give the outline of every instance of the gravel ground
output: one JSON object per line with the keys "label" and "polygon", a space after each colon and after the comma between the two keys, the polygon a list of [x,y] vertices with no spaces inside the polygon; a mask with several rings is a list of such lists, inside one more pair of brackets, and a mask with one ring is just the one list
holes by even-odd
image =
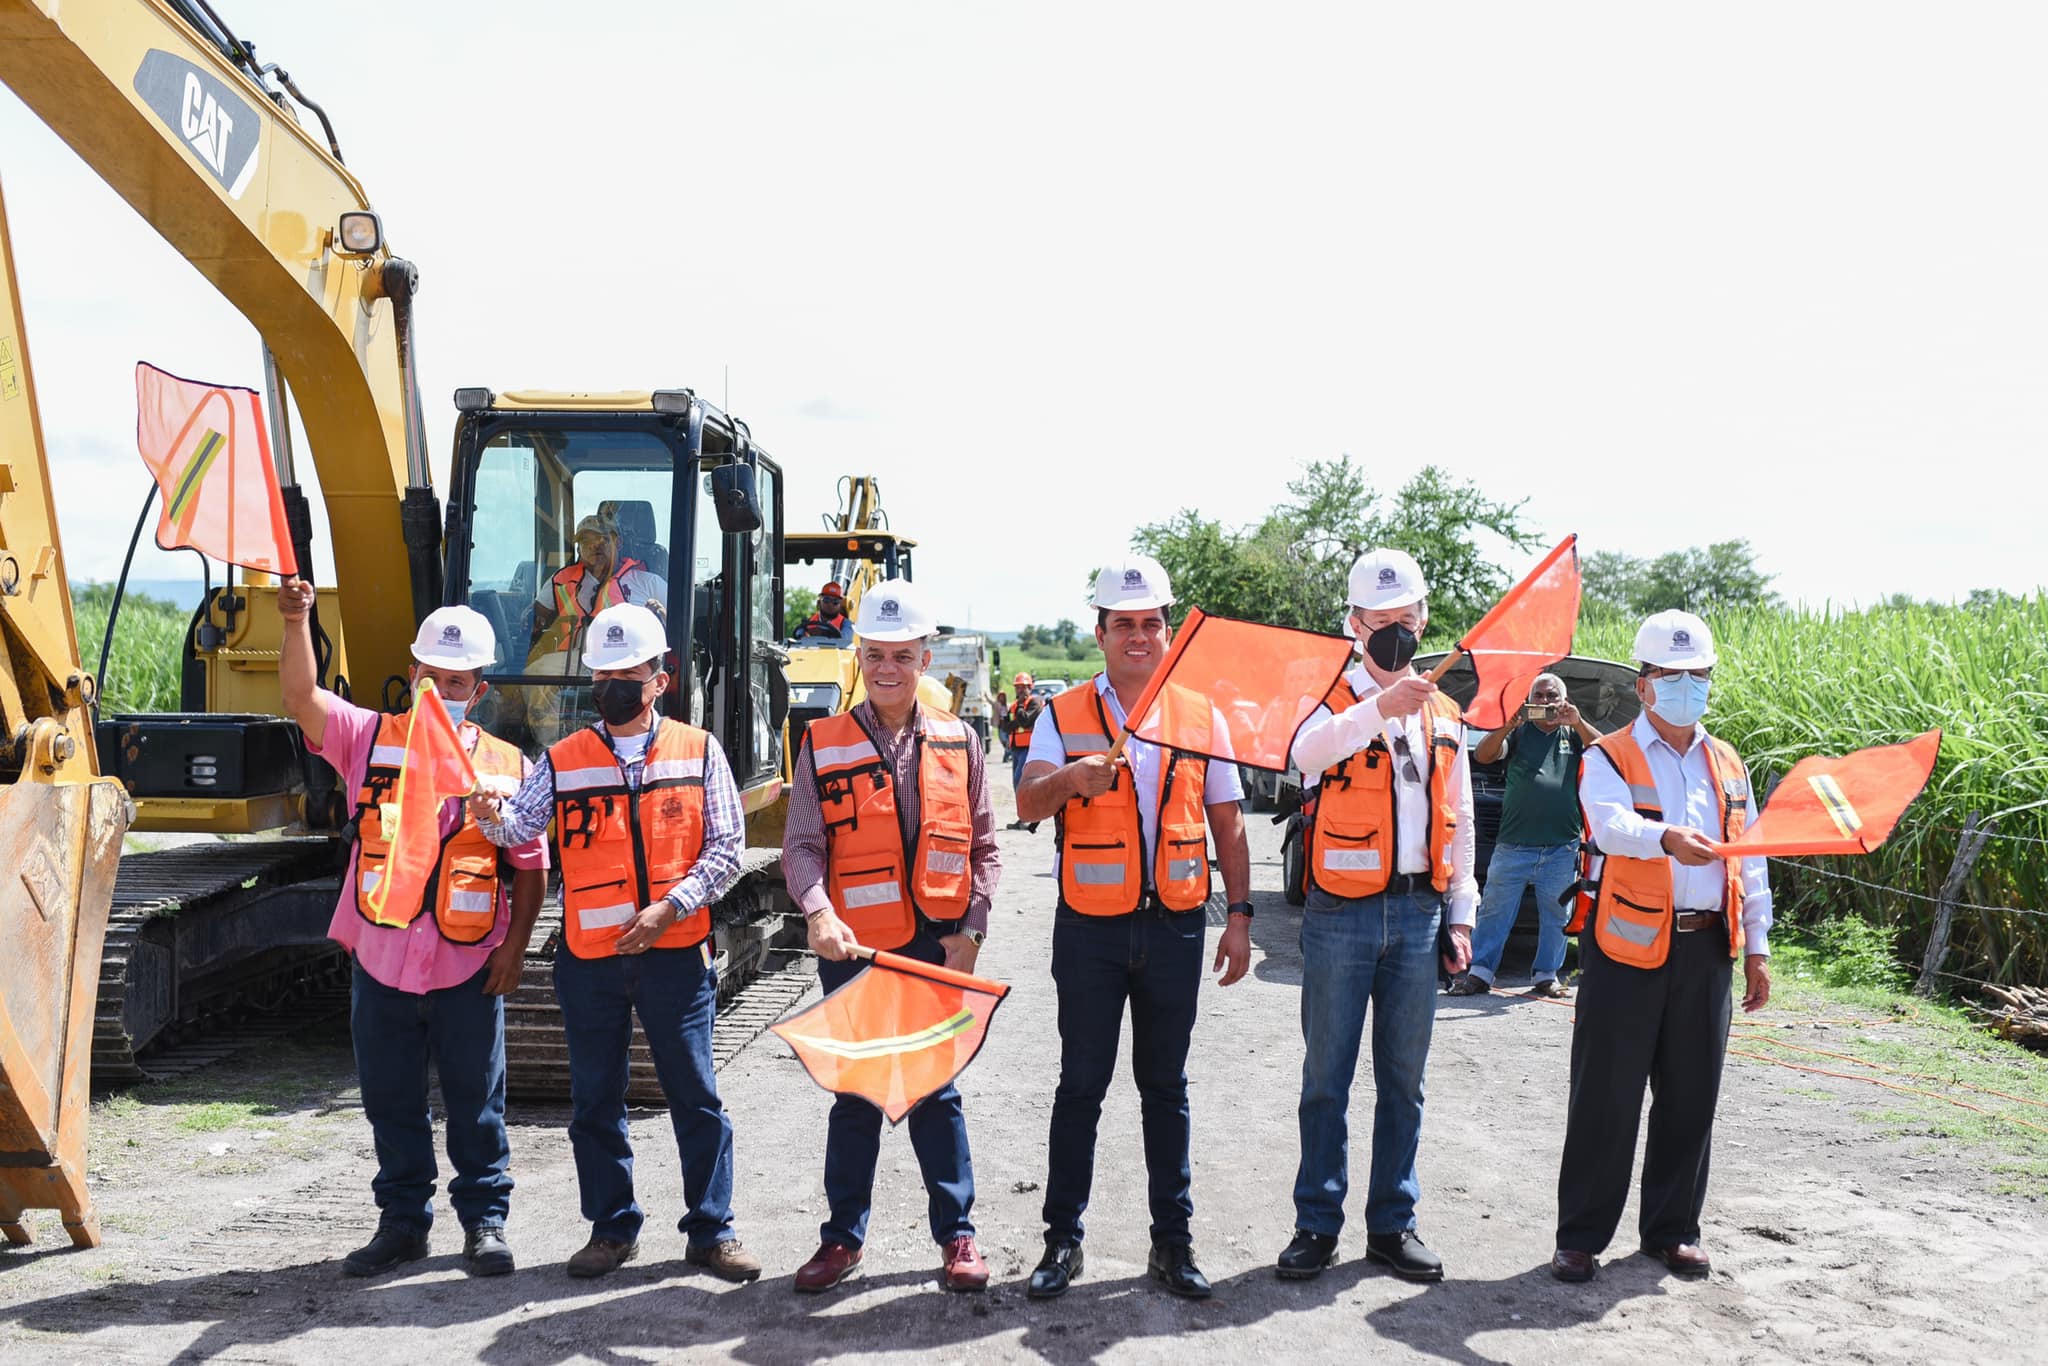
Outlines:
{"label": "gravel ground", "polygon": [[[251,1114],[204,1121],[139,1095],[95,1116],[93,1162],[108,1242],[95,1252],[62,1252],[54,1218],[39,1217],[37,1249],[0,1252],[0,1350],[10,1360],[298,1362],[422,1358],[517,1364],[641,1361],[683,1355],[777,1364],[830,1358],[1095,1361],[1345,1359],[1603,1363],[1675,1358],[1753,1361],[1977,1362],[2041,1360],[2048,1319],[2043,1191],[2002,1189],[1983,1153],[1873,1124],[1869,1087],[1730,1060],[1705,1237],[1717,1269],[1705,1283],[1681,1283],[1627,1248],[1634,1212],[1596,1281],[1566,1288],[1547,1274],[1572,1010],[1512,996],[1440,1001],[1421,1158],[1421,1230],[1449,1267],[1443,1285],[1414,1288],[1365,1265],[1358,1235],[1317,1282],[1279,1282],[1269,1267],[1289,1235],[1300,1049],[1298,916],[1278,898],[1278,831],[1252,818],[1258,914],[1254,973],[1230,990],[1207,988],[1192,1057],[1197,1253],[1218,1294],[1203,1305],[1175,1301],[1145,1279],[1146,1221],[1135,1090],[1121,1081],[1104,1111],[1085,1277],[1060,1302],[1027,1303],[1021,1285],[1038,1256],[1046,1126],[1058,1060],[1049,948],[1051,830],[1002,834],[1007,871],[982,969],[1015,987],[964,1087],[980,1190],[975,1214],[996,1284],[983,1296],[940,1292],[908,1136],[886,1136],[865,1279],[823,1298],[792,1295],[790,1276],[816,1245],[826,1098],[772,1036],[753,1043],[721,1075],[738,1136],[737,1229],[769,1265],[762,1283],[730,1288],[685,1267],[675,1224],[680,1184],[665,1115],[637,1115],[633,1127],[648,1222],[640,1260],[599,1284],[569,1281],[559,1265],[585,1238],[562,1114],[515,1111],[513,1241],[524,1268],[514,1277],[473,1283],[459,1269],[460,1231],[444,1210],[433,1257],[392,1278],[346,1282],[335,1264],[372,1226],[369,1133],[353,1109],[352,1068],[339,1033],[221,1072],[223,1086],[274,1064],[290,1082]],[[1360,1157],[1370,1130],[1371,1089],[1361,1085],[1351,1112]]]}

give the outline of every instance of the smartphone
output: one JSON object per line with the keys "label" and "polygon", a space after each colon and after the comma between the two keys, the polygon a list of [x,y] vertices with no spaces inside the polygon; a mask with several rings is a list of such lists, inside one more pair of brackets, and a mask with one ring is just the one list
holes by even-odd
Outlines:
{"label": "smartphone", "polygon": [[1530,722],[1544,722],[1556,719],[1558,707],[1554,704],[1532,704],[1524,704],[1523,710],[1524,720]]}

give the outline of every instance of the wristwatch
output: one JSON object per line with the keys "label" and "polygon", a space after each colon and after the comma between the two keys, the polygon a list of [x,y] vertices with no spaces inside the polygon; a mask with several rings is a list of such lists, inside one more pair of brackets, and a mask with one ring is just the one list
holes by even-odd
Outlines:
{"label": "wristwatch", "polygon": [[959,932],[969,939],[970,943],[978,948],[984,943],[986,936],[985,931],[968,928],[964,928]]}
{"label": "wristwatch", "polygon": [[1231,915],[1241,915],[1248,919],[1253,917],[1254,911],[1252,903],[1248,901],[1231,903],[1227,906],[1227,913]]}

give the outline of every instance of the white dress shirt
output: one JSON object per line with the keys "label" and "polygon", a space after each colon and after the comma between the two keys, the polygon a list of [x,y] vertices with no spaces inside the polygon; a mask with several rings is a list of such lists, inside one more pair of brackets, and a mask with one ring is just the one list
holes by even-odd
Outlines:
{"label": "white dress shirt", "polygon": [[[1152,889],[1163,754],[1159,746],[1133,737],[1127,742],[1122,753],[1130,767],[1140,819],[1147,890]],[[1063,766],[1068,760],[1049,702],[1042,710],[1034,726],[1026,762]],[[1207,765],[1203,802],[1205,807],[1242,801],[1243,791],[1236,764],[1211,760]],[[1119,731],[1126,721],[1125,709],[1103,673],[1092,680],[1098,695],[1105,699],[1112,727]],[[1214,733],[1219,736],[1228,735],[1219,718]],[[1053,873],[1057,878],[1059,867],[1056,853]]]}
{"label": "white dress shirt", "polygon": [[[1626,783],[1613,763],[1589,750],[1583,764],[1579,795],[1587,820],[1587,835],[1603,853],[1645,859],[1664,857],[1672,870],[1674,907],[1682,912],[1723,910],[1725,871],[1720,861],[1700,866],[1685,865],[1663,853],[1663,832],[1676,826],[1691,827],[1711,839],[1719,838],[1721,797],[1708,764],[1704,729],[1696,725],[1687,750],[1682,754],[1663,739],[1647,716],[1639,716],[1629,732],[1644,751],[1658,795],[1658,804],[1668,821],[1650,821],[1636,812]],[[1742,916],[1745,954],[1769,954],[1767,936],[1774,919],[1765,857],[1741,859]],[[1754,792],[1747,801],[1748,821],[1756,820]]]}
{"label": "white dress shirt", "polygon": [[[1406,874],[1428,874],[1429,768],[1435,756],[1423,710],[1390,721],[1381,714],[1377,698],[1382,688],[1362,663],[1345,675],[1361,702],[1339,714],[1319,706],[1298,732],[1292,751],[1293,764],[1304,774],[1304,788],[1316,786],[1323,772],[1363,750],[1384,735],[1391,751],[1395,732],[1405,735],[1419,781],[1409,781],[1396,754],[1393,773],[1397,847],[1395,871]],[[1449,925],[1474,925],[1480,895],[1474,872],[1474,819],[1469,757],[1461,724],[1451,781],[1457,818],[1450,845],[1451,879],[1445,894]]]}

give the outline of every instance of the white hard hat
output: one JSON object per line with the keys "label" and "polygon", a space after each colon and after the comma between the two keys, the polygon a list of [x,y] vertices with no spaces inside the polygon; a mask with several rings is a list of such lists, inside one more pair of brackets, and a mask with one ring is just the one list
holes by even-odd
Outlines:
{"label": "white hard hat", "polygon": [[421,624],[411,649],[414,659],[420,663],[448,669],[469,670],[483,669],[493,664],[496,656],[495,633],[488,619],[473,608],[457,605],[441,607],[430,613]]}
{"label": "white hard hat", "polygon": [[1405,552],[1390,548],[1382,548],[1362,554],[1350,570],[1347,599],[1351,606],[1368,610],[1391,610],[1419,602],[1428,596],[1428,583],[1417,561]]}
{"label": "white hard hat", "polygon": [[1176,601],[1167,573],[1156,559],[1143,555],[1130,554],[1113,561],[1098,574],[1092,606],[1108,610],[1141,610],[1166,607]]}
{"label": "white hard hat", "polygon": [[935,634],[936,625],[919,592],[908,580],[890,579],[867,589],[862,598],[854,627],[856,635],[863,640],[891,643],[922,639]]}
{"label": "white hard hat", "polygon": [[1673,609],[1654,614],[1643,622],[1635,638],[1633,654],[1637,661],[1658,667],[1684,670],[1710,668],[1716,664],[1717,657],[1710,629],[1700,617],[1681,610]]}
{"label": "white hard hat", "polygon": [[648,607],[634,603],[624,603],[605,608],[592,618],[585,633],[581,662],[591,670],[620,670],[632,668],[645,661],[662,659],[668,648],[664,629],[660,620]]}

